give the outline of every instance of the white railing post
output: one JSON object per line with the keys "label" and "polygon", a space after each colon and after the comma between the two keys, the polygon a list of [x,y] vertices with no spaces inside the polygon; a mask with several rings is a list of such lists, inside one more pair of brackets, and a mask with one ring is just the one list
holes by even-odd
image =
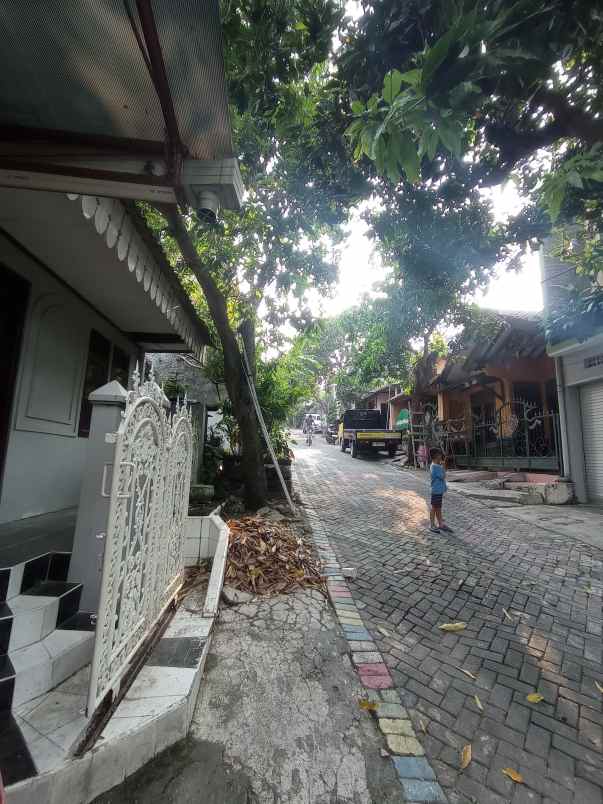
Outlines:
{"label": "white railing post", "polygon": [[84,584],[79,608],[83,612],[94,613],[98,612],[104,549],[106,541],[110,501],[109,492],[115,448],[115,437],[110,437],[118,430],[127,399],[127,392],[119,382],[113,381],[91,392],[89,399],[93,407],[82,480],[73,549],[70,563],[68,581]]}

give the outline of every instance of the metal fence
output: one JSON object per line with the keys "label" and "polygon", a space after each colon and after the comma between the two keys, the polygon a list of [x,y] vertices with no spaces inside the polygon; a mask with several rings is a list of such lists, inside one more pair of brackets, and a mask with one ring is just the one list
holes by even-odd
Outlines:
{"label": "metal fence", "polygon": [[88,715],[92,713],[111,690],[115,690],[128,667],[130,661],[181,586],[183,575],[184,524],[188,506],[193,444],[190,412],[185,399],[168,418],[166,399],[153,377],[141,384],[137,368],[116,439],[97,628],[88,700]]}
{"label": "metal fence", "polygon": [[444,438],[448,446],[448,452],[453,455],[459,464],[512,468],[561,470],[559,416],[557,412],[545,412],[531,403],[521,400],[504,403],[492,417],[484,418],[473,417],[468,421],[464,419],[453,419],[442,423],[440,439]]}

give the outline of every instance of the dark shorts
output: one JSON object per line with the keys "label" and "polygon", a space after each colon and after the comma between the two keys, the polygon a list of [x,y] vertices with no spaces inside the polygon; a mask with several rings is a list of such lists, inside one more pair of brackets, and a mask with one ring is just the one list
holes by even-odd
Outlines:
{"label": "dark shorts", "polygon": [[443,495],[441,494],[432,494],[431,497],[431,506],[434,508],[440,508],[442,507]]}

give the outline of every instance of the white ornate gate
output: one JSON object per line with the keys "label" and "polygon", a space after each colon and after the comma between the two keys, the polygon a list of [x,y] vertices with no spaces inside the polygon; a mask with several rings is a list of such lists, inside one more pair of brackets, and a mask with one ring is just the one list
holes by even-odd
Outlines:
{"label": "white ornate gate", "polygon": [[133,377],[133,389],[129,392],[126,406],[116,439],[96,636],[88,700],[88,715],[92,713],[110,690],[116,688],[133,656],[181,586],[183,574],[184,520],[187,514],[192,456],[192,427],[186,399],[169,418],[165,409],[166,398],[151,373],[149,381],[141,383],[137,367]]}

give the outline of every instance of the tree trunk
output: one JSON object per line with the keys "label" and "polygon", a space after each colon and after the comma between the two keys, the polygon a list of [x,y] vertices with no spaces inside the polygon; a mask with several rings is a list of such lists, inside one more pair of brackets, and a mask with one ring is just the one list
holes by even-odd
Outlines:
{"label": "tree trunk", "polygon": [[263,459],[263,449],[256,414],[244,371],[242,355],[235,335],[228,319],[226,299],[208,271],[202,264],[183,220],[176,207],[169,205],[156,205],[167,220],[184,259],[198,280],[203,292],[219,336],[223,351],[224,359],[225,383],[239,429],[242,451],[242,469],[245,488],[245,502],[251,509],[264,505],[267,493],[266,477]]}

